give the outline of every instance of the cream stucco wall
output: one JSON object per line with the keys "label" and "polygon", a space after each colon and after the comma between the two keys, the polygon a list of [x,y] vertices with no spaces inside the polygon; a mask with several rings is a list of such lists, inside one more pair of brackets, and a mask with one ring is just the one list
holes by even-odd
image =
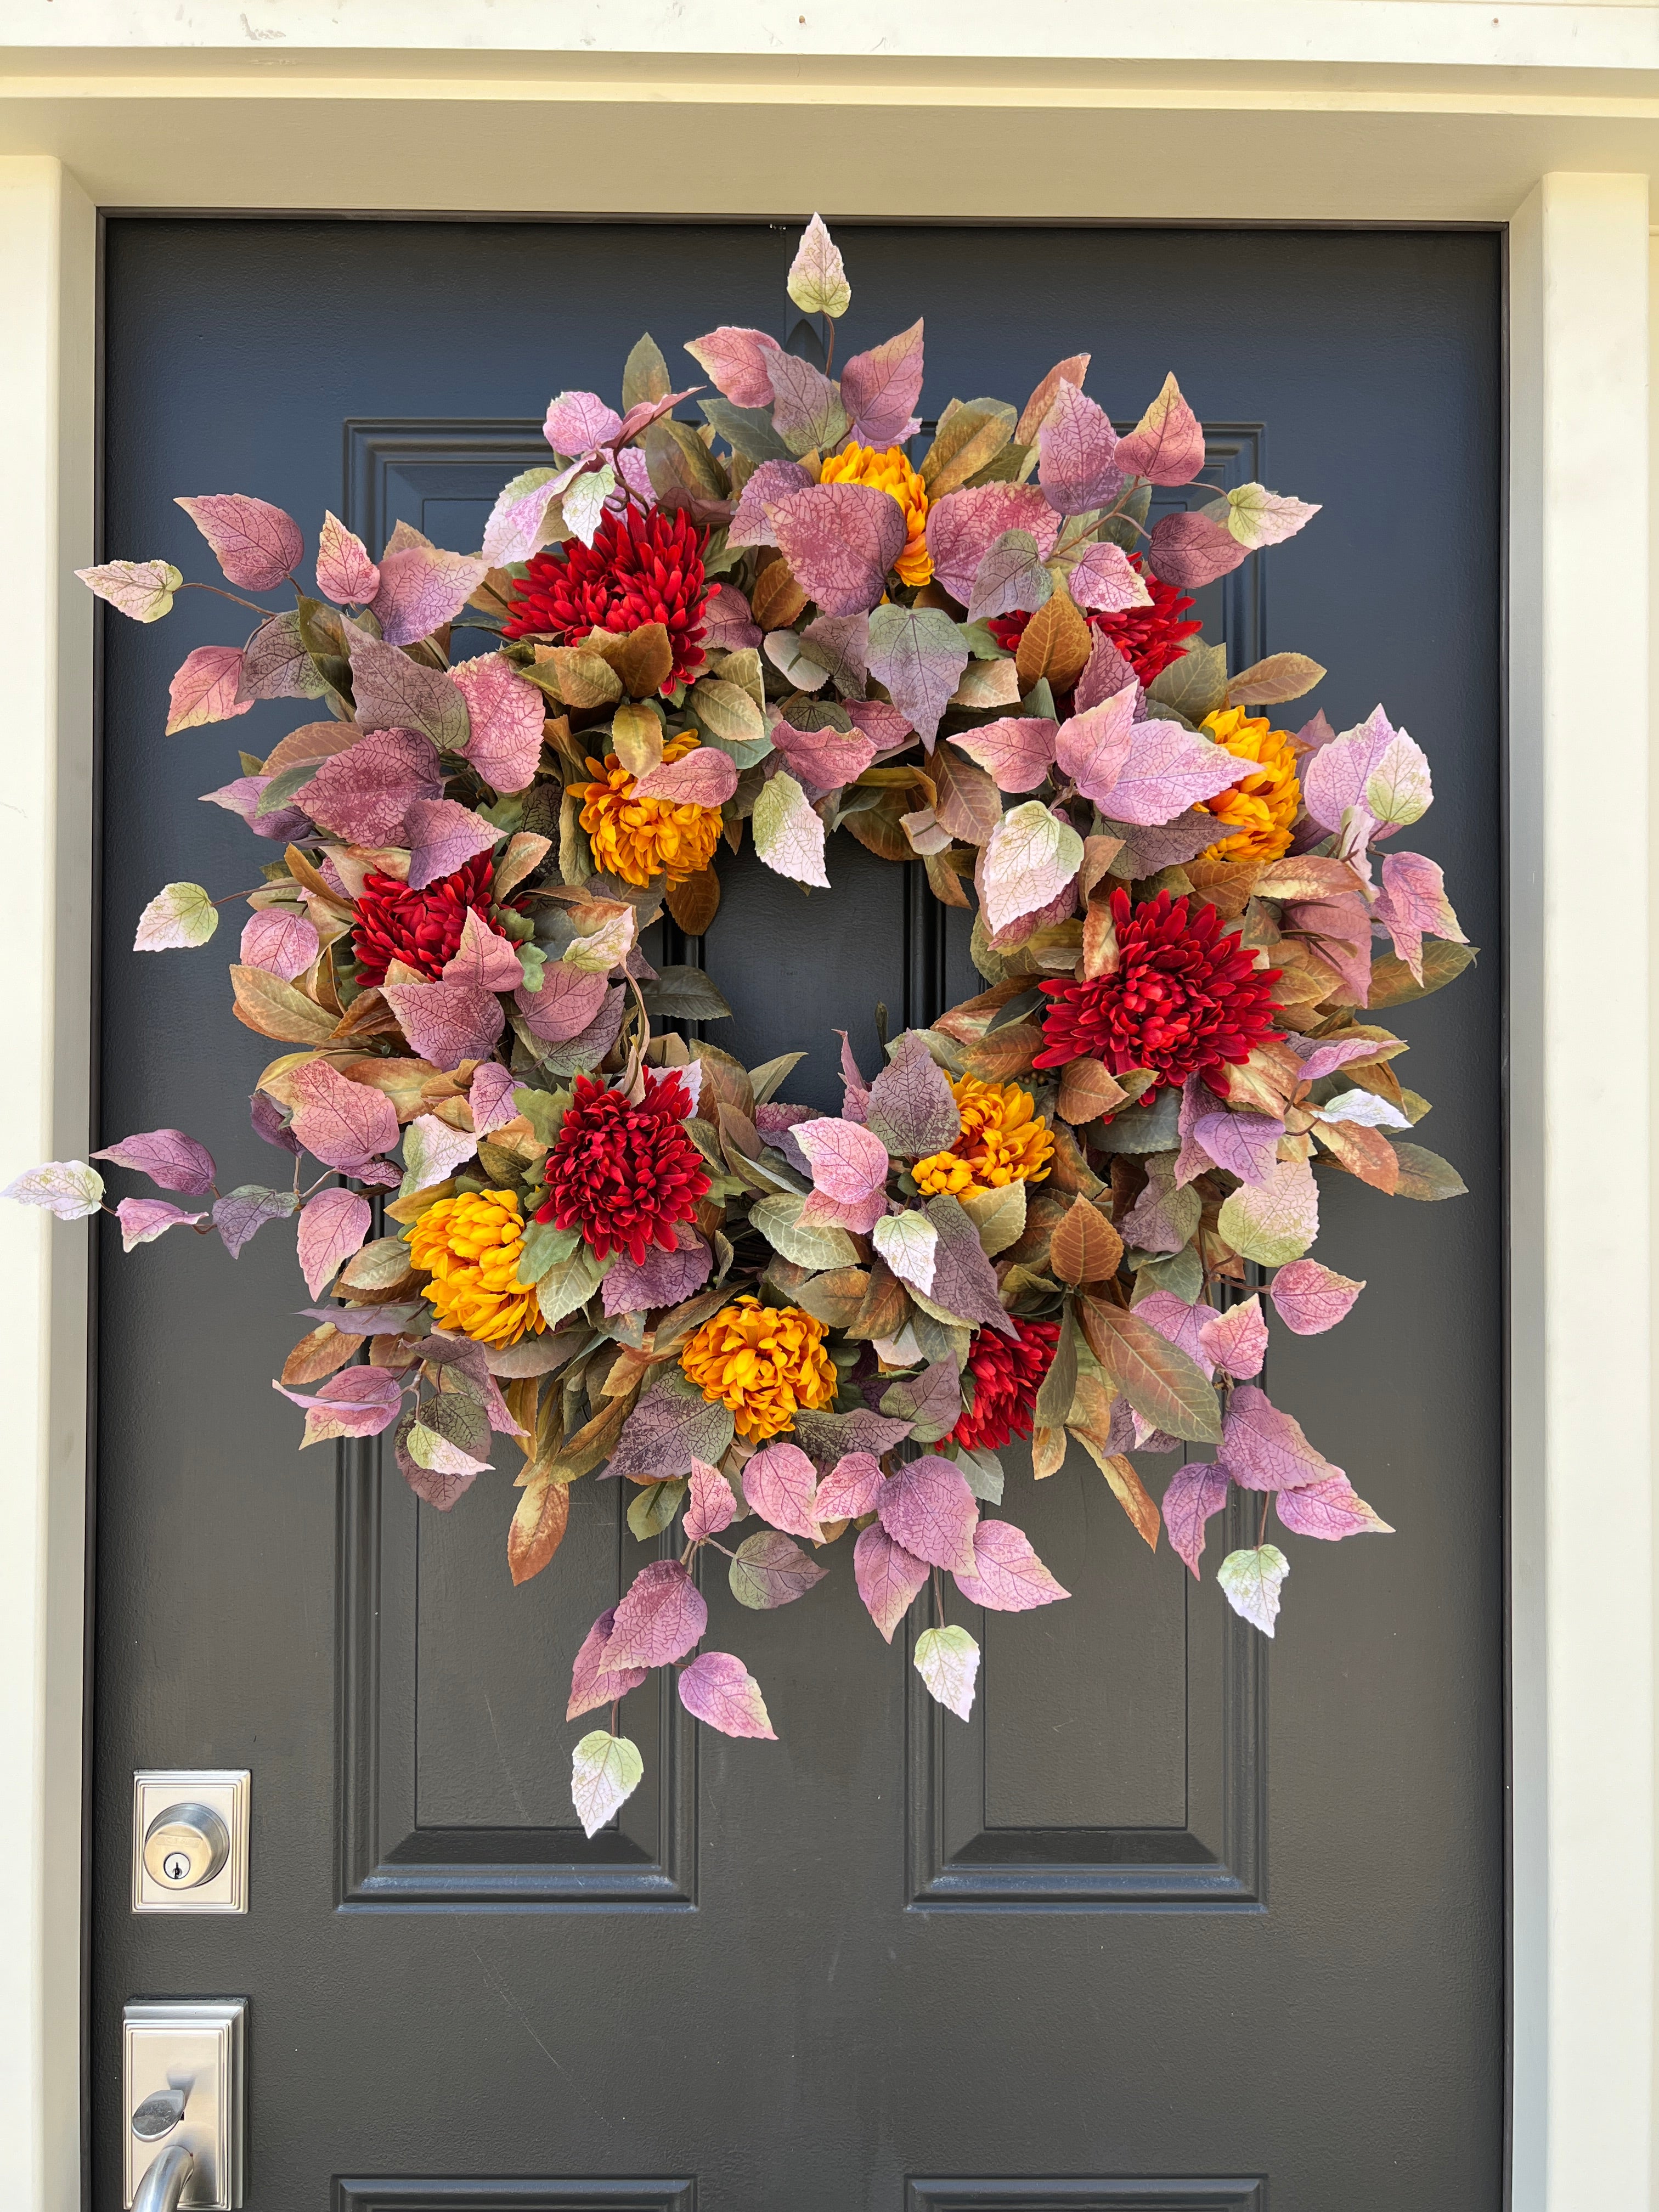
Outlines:
{"label": "cream stucco wall", "polygon": [[[0,1092],[0,1170],[84,1147],[90,609],[64,579],[90,546],[94,205],[857,215],[1504,222],[1512,225],[1511,938],[1514,1179],[1515,2191],[1524,2212],[1632,2212],[1654,2203],[1655,1533],[1650,1507],[1650,1030],[1649,639],[1659,634],[1650,598],[1648,196],[1659,161],[1659,8],[1485,0],[1189,0],[1179,11],[1110,0],[1026,0],[1010,58],[1006,0],[6,0],[0,50],[0,577],[13,619],[8,803],[9,1083]],[[12,1845],[0,1954],[0,2125],[14,2195],[63,2212],[78,2196],[78,1820],[84,1316],[82,1233],[0,1208],[0,1390],[10,1449],[0,1465],[0,1818]],[[1607,855],[1587,907],[1580,855]],[[1587,1066],[1586,1035],[1619,1042]]]}

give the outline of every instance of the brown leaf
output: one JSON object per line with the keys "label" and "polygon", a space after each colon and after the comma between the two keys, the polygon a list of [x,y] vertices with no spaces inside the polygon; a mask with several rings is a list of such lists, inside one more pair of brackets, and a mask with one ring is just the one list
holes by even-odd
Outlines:
{"label": "brown leaf", "polygon": [[665,624],[654,622],[615,637],[613,643],[603,644],[595,637],[592,648],[610,664],[630,700],[653,698],[672,673],[672,647]]}
{"label": "brown leaf", "polygon": [[907,797],[897,792],[886,792],[876,806],[854,812],[846,817],[839,826],[873,854],[884,860],[909,862],[916,857],[902,823],[902,815],[909,810]]}
{"label": "brown leaf", "polygon": [[1002,817],[1001,795],[993,777],[955,750],[948,743],[941,742],[936,748],[930,764],[937,791],[933,811],[939,825],[953,837],[976,847],[985,844]]}
{"label": "brown leaf", "polygon": [[548,647],[537,648],[538,666],[550,665],[561,699],[566,706],[579,712],[611,704],[623,696],[623,685],[617,674],[599,653],[574,647]]}
{"label": "brown leaf", "polygon": [[1259,879],[1265,872],[1261,863],[1219,860],[1194,860],[1185,863],[1185,872],[1195,891],[1227,922],[1238,920],[1252,894],[1260,888]]}
{"label": "brown leaf", "polygon": [[334,1032],[335,1018],[292,986],[264,969],[231,964],[229,971],[235,996],[234,1013],[239,1020],[255,1032],[279,1041],[319,1046]]}
{"label": "brown leaf", "polygon": [[1200,1368],[1141,1316],[1085,1295],[1076,1299],[1077,1316],[1089,1345],[1103,1370],[1147,1421],[1173,1435],[1193,1441],[1219,1442],[1220,1421],[1217,1395]]}
{"label": "brown leaf", "polygon": [[1083,969],[1085,981],[1115,973],[1120,957],[1115,917],[1110,904],[1109,895],[1095,894],[1088,901],[1083,921]]}
{"label": "brown leaf", "polygon": [[1115,1226],[1087,1200],[1079,1196],[1052,1232],[1049,1256],[1050,1270],[1058,1279],[1073,1285],[1103,1283],[1115,1274],[1123,1255],[1123,1243]]}
{"label": "brown leaf", "polygon": [[1066,357],[1054,367],[1035,389],[1019,416],[1014,432],[1015,441],[1028,446],[1034,443],[1062,380],[1081,390],[1091,356],[1085,353]]}
{"label": "brown leaf", "polygon": [[1327,672],[1322,665],[1302,653],[1286,652],[1270,655],[1228,679],[1227,702],[1231,707],[1281,704],[1299,698],[1316,686]]}
{"label": "brown leaf", "polygon": [[551,840],[543,836],[520,832],[514,835],[494,872],[493,890],[495,899],[501,900],[538,868],[551,848]]}
{"label": "brown leaf", "polygon": [[1348,862],[1309,855],[1297,855],[1278,860],[1263,867],[1253,888],[1255,895],[1280,902],[1326,900],[1361,890],[1360,880]]}
{"label": "brown leaf", "polygon": [[787,559],[780,553],[760,569],[750,598],[754,619],[763,630],[770,631],[791,626],[805,608],[809,597],[794,575]]}
{"label": "brown leaf", "polygon": [[1085,1124],[1115,1110],[1125,1100],[1127,1093],[1098,1060],[1084,1058],[1067,1062],[1061,1070],[1057,1110],[1063,1120],[1075,1125]]}
{"label": "brown leaf", "polygon": [[538,1421],[538,1403],[542,1377],[532,1375],[509,1379],[501,1391],[509,1417],[516,1423],[526,1450],[533,1449],[533,1440]]}
{"label": "brown leaf", "polygon": [[1034,1429],[1031,1443],[1033,1473],[1036,1479],[1042,1480],[1059,1471],[1064,1463],[1066,1447],[1066,1431],[1062,1428],[1040,1426]]}
{"label": "brown leaf", "polygon": [[324,1322],[302,1338],[287,1357],[281,1372],[281,1381],[286,1387],[296,1387],[324,1379],[343,1367],[366,1341],[362,1336],[342,1333],[332,1323]]}
{"label": "brown leaf", "polygon": [[1139,1535],[1155,1553],[1162,1520],[1158,1505],[1146,1491],[1127,1455],[1104,1453],[1090,1435],[1074,1431],[1103,1474],[1114,1494]]}
{"label": "brown leaf", "polygon": [[508,1528],[507,1557],[512,1579],[515,1587],[533,1577],[549,1564],[564,1536],[569,1516],[570,1494],[568,1486],[545,1479],[524,1489]]}
{"label": "brown leaf", "polygon": [[963,885],[962,876],[952,864],[954,855],[951,851],[924,855],[923,866],[930,890],[936,899],[945,906],[969,910],[971,904]]}
{"label": "brown leaf", "polygon": [[1055,694],[1072,690],[1087,661],[1093,644],[1093,632],[1067,593],[1058,587],[1031,618],[1021,637],[1016,658],[1016,669],[1023,693],[1030,690],[1038,680],[1046,678]]}
{"label": "brown leaf", "polygon": [[323,902],[338,915],[348,918],[353,915],[353,908],[331,888],[311,861],[298,847],[291,845],[285,849],[284,860],[291,876],[310,896]]}
{"label": "brown leaf", "polygon": [[812,1276],[796,1291],[793,1302],[829,1327],[844,1330],[859,1316],[870,1285],[870,1272],[857,1267],[847,1267]]}
{"label": "brown leaf", "polygon": [[1225,1079],[1227,1100],[1233,1107],[1279,1117],[1301,1085],[1300,1062],[1288,1047],[1270,1042],[1257,1044],[1245,1062],[1226,1066],[1218,1072]]}
{"label": "brown leaf", "polygon": [[425,1109],[424,1086],[437,1072],[426,1060],[408,1057],[368,1058],[351,1058],[337,1063],[348,1079],[379,1091],[391,1100],[401,1124],[416,1119]]}
{"label": "brown leaf", "polygon": [[910,1316],[910,1304],[902,1285],[883,1261],[877,1259],[872,1265],[867,1291],[855,1319],[846,1325],[846,1334],[854,1340],[870,1341],[895,1335],[902,1330]]}
{"label": "brown leaf", "polygon": [[1051,1129],[1055,1146],[1049,1177],[1052,1188],[1093,1199],[1106,1187],[1090,1167],[1076,1139],[1062,1123]]}
{"label": "brown leaf", "polygon": [[1319,1121],[1314,1132],[1320,1144],[1346,1171],[1390,1195],[1397,1190],[1400,1180],[1400,1158],[1382,1131],[1358,1123]]}
{"label": "brown leaf", "polygon": [[324,760],[355,744],[363,733],[355,724],[331,720],[305,725],[284,736],[264,762],[263,773],[274,776],[303,763]]}
{"label": "brown leaf", "polygon": [[669,884],[666,892],[666,906],[676,924],[689,936],[700,937],[707,931],[719,909],[721,887],[715,870],[710,866],[681,882]]}
{"label": "brown leaf", "polygon": [[700,1115],[705,1121],[714,1121],[720,1104],[730,1105],[751,1121],[755,1109],[754,1090],[749,1073],[740,1062],[717,1047],[697,1040],[690,1045],[691,1054],[702,1066],[702,1086],[699,1106]]}
{"label": "brown leaf", "polygon": [[336,1288],[357,1302],[372,1304],[394,1303],[409,1296],[418,1285],[418,1278],[410,1261],[409,1249],[400,1237],[388,1237],[373,1240],[355,1255],[339,1278]]}
{"label": "brown leaf", "polygon": [[995,1030],[968,1048],[965,1064],[969,1073],[982,1080],[998,1082],[1029,1072],[1046,1041],[1042,1030],[1034,1022],[1022,1021]]}

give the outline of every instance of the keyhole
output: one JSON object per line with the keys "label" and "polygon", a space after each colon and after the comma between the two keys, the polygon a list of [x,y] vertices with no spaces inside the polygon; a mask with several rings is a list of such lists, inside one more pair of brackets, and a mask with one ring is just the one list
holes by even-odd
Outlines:
{"label": "keyhole", "polygon": [[190,1859],[183,1852],[174,1851],[167,1855],[163,1862],[163,1871],[168,1880],[175,1882],[185,1881],[191,1870]]}

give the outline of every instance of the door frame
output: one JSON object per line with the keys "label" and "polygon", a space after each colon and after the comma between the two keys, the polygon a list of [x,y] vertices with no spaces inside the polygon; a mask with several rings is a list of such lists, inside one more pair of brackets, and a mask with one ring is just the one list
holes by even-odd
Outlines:
{"label": "door frame", "polygon": [[[847,61],[815,82],[726,59],[701,74],[672,57],[582,55],[561,70],[483,70],[477,55],[383,57],[331,77],[326,57],[276,83],[269,52],[228,52],[205,71],[168,70],[152,52],[9,80],[0,67],[0,292],[13,309],[0,353],[0,599],[17,639],[7,854],[12,1082],[0,1093],[0,1175],[46,1157],[85,1156],[93,981],[94,620],[71,570],[94,557],[98,210],[1480,223],[1507,228],[1510,2011],[1511,2201],[1518,2212],[1589,2212],[1650,2202],[1654,2094],[1654,1665],[1656,1561],[1650,1505],[1649,171],[1659,165],[1655,108],[1564,91],[1528,110],[1502,92],[1392,88],[1381,71],[1364,96],[1285,70],[1231,100],[1170,68],[1157,99],[1053,60],[1010,88],[1002,71]],[[31,1211],[0,1208],[0,1388],[9,1415],[9,1543],[0,1551],[0,1815],[11,1843],[14,1941],[0,1948],[0,2131],[14,2187],[42,2212],[82,2202],[84,1722],[88,1239]],[[1037,145],[1063,132],[1072,158],[1056,178],[1039,161],[987,175],[972,130]],[[717,127],[741,122],[742,147],[714,154],[677,206],[688,106]],[[441,102],[442,176],[435,176],[410,107]],[[622,186],[582,144],[623,132],[632,170]],[[631,204],[541,206],[591,179]],[[1602,864],[1588,884],[1577,856],[1593,845]]]}

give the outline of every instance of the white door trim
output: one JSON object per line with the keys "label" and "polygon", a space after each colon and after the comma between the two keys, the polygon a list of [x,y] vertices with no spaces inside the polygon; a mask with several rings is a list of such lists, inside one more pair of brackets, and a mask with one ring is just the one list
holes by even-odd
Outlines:
{"label": "white door trim", "polygon": [[[775,214],[777,204],[911,216],[971,211],[1023,219],[1511,220],[1510,335],[1514,2203],[1518,2212],[1635,2212],[1650,2203],[1654,2058],[1654,1538],[1650,1505],[1648,169],[1657,149],[1652,115],[1495,116],[1491,94],[1425,115],[1419,94],[1375,88],[1364,112],[1251,87],[1248,134],[1212,90],[1156,106],[1042,101],[1018,113],[994,83],[907,104],[902,70],[880,100],[747,82],[733,113],[731,67],[608,57],[526,90],[469,69],[462,114],[447,82],[359,71],[314,100],[241,67],[165,82],[122,75],[128,58],[96,58],[102,74],[18,88],[0,77],[0,572],[12,618],[7,809],[8,1082],[0,1089],[0,1171],[85,1152],[87,1117],[92,640],[90,606],[68,573],[91,556],[94,315],[93,196],[107,204],[579,211],[572,193],[612,189],[618,166],[597,156],[626,136],[629,210]],[[0,1829],[11,1841],[10,1941],[0,1947],[0,2135],[9,2184],[36,2212],[70,2212],[78,2201],[85,1231],[0,1207],[0,1401],[8,1413],[0,1549]],[[1003,149],[1026,142],[1065,157],[1057,170],[982,161],[965,119]],[[684,158],[688,108],[732,132],[700,170]],[[441,104],[441,169],[416,108]],[[837,131],[838,194],[823,164],[826,130]]]}

